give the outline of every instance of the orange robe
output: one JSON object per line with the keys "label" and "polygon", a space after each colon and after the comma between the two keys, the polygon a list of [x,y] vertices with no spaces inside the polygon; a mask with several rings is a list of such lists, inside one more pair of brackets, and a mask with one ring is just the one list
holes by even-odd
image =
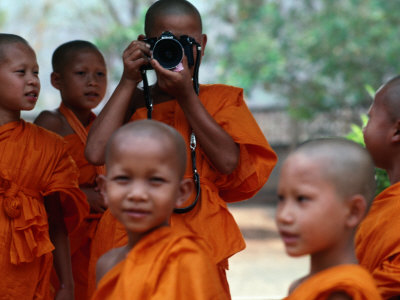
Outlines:
{"label": "orange robe", "polygon": [[136,299],[144,300],[149,299],[166,299],[217,300],[229,299],[219,280],[217,268],[198,239],[192,235],[173,232],[170,227],[162,227],[150,233],[141,240],[130,250],[125,259],[118,264],[112,269],[100,280],[98,289],[91,300],[98,300],[117,299],[121,300]]}
{"label": "orange robe", "polygon": [[286,298],[283,300],[326,300],[330,294],[341,291],[346,293],[354,300],[381,300],[381,297],[370,274],[365,269],[358,265],[340,265],[320,272],[309,278],[296,287],[292,293]]}
{"label": "orange robe", "polygon": [[0,269],[3,275],[0,281],[0,295],[6,299],[42,299],[49,296],[50,283],[49,279],[52,266],[52,251],[54,247],[50,241],[47,215],[44,204],[44,197],[58,192],[63,209],[64,217],[68,232],[73,232],[81,223],[89,208],[81,203],[83,194],[78,185],[78,169],[66,150],[64,141],[57,135],[35,125],[21,120],[0,126]]}
{"label": "orange robe", "polygon": [[368,214],[361,224],[356,235],[356,254],[360,264],[370,271],[375,280],[379,290],[384,299],[400,295],[400,199],[400,182],[387,188],[378,195],[374,200]]}
{"label": "orange robe", "polygon": [[[90,253],[91,241],[94,235],[101,213],[88,213],[84,220],[76,231],[70,236],[71,252],[71,260],[75,286],[75,300],[87,300],[88,269]],[[69,153],[74,160],[79,170],[79,187],[96,187],[96,177],[100,174],[104,173],[103,167],[95,167],[87,161],[84,155],[84,150],[86,145],[87,135],[91,125],[96,116],[92,113],[90,124],[85,128],[73,112],[62,104],[59,109],[66,119],[75,133],[63,137],[67,144],[67,149]],[[52,281],[56,287],[58,285],[57,278],[53,271]],[[86,202],[86,195],[83,201]]]}
{"label": "orange robe", "polygon": [[[213,167],[203,151],[201,145],[197,144],[196,154],[197,158],[196,163],[200,176],[201,188],[201,199],[194,209],[188,213],[182,214],[173,214],[171,221],[171,226],[178,231],[188,230],[192,233],[201,237],[209,244],[213,261],[221,266],[221,276],[225,276],[225,271],[228,267],[227,259],[234,254],[244,249],[245,243],[237,224],[228,209],[227,202],[241,201],[252,197],[260,190],[267,180],[277,161],[277,156],[271,148],[251,113],[244,102],[242,89],[224,85],[202,85],[200,91],[200,99],[207,110],[214,119],[233,139],[240,146],[240,155],[239,164],[235,171],[229,175],[221,174]],[[125,233],[123,227],[111,214],[106,211],[99,223],[97,232],[93,242],[91,261],[89,267],[89,290],[93,290],[95,286],[94,275],[95,263],[99,257],[110,249],[126,244],[127,238],[122,237]],[[191,131],[189,124],[177,101],[168,101],[154,106],[153,119],[164,122],[178,130],[185,138],[187,145]],[[145,107],[137,110],[130,120],[147,119],[147,111]],[[188,145],[188,161],[185,177],[193,178],[190,150]],[[118,238],[110,239],[110,227],[116,231]],[[194,196],[186,202],[192,203]]]}

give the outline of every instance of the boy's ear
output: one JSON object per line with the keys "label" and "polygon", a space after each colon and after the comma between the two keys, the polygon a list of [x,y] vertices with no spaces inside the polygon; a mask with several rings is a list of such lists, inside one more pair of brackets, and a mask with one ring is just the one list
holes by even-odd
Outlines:
{"label": "boy's ear", "polygon": [[104,200],[104,204],[108,207],[109,206],[107,194],[106,189],[107,189],[106,185],[107,181],[107,177],[106,179],[105,175],[99,175],[96,179],[96,181],[97,185]]}
{"label": "boy's ear", "polygon": [[206,34],[202,34],[202,39],[200,43],[202,46],[202,51],[201,49],[202,55],[201,54],[202,58],[204,55],[207,42],[207,38],[208,39]]}
{"label": "boy's ear", "polygon": [[357,194],[348,199],[348,215],[346,221],[346,226],[349,228],[354,228],[358,226],[361,222],[365,216],[367,211],[367,202],[364,196]]}
{"label": "boy's ear", "polygon": [[181,180],[179,190],[178,196],[175,205],[176,208],[181,207],[190,196],[192,193],[194,186],[193,180],[189,178],[185,178]]}
{"label": "boy's ear", "polygon": [[52,72],[51,75],[51,83],[54,88],[59,89],[60,89],[60,74],[55,72]]}
{"label": "boy's ear", "polygon": [[393,136],[392,137],[392,142],[397,143],[399,143],[400,141],[400,120],[396,120],[398,121],[395,121],[393,130],[394,132]]}

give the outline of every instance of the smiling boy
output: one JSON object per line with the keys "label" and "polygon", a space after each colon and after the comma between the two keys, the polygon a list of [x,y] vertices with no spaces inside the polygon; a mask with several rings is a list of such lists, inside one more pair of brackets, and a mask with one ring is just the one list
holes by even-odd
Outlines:
{"label": "smiling boy", "polygon": [[169,225],[169,220],[174,208],[185,202],[192,192],[193,186],[191,179],[183,177],[186,165],[186,152],[184,140],[177,131],[165,124],[155,121],[144,120],[125,125],[115,132],[108,143],[106,155],[106,175],[100,177],[100,186],[105,200],[112,214],[125,227],[128,237],[128,245],[109,251],[100,258],[97,265],[98,288],[92,299],[177,299],[230,299],[219,279],[217,268],[209,256],[201,239],[189,233],[174,232]]}

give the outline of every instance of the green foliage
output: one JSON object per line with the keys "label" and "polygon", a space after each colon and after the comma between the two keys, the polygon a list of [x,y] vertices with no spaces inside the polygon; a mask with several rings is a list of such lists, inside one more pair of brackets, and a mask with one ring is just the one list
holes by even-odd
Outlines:
{"label": "green foliage", "polygon": [[[364,146],[365,147],[363,136],[362,128],[366,125],[368,121],[368,117],[366,115],[362,115],[361,117],[362,121],[362,126],[356,125],[357,124],[352,124],[350,133],[345,137],[355,142]],[[390,185],[390,182],[387,174],[385,170],[378,168],[376,168],[376,177],[377,185],[376,194],[378,194]]]}
{"label": "green foliage", "polygon": [[254,87],[262,84],[266,90],[287,100],[286,104],[292,116],[305,119],[313,117],[315,113],[333,109],[369,105],[370,99],[364,87],[364,82],[369,82],[373,86],[380,86],[387,78],[397,74],[400,69],[400,61],[396,55],[400,50],[399,28],[400,20],[396,15],[400,8],[400,1],[373,0],[299,1],[277,1],[269,0],[245,1],[219,0],[215,12],[222,12],[221,19],[235,28],[235,35],[227,36],[221,32],[221,37],[226,45],[226,50],[220,58],[221,71],[220,76],[221,81],[244,87],[248,95]]}

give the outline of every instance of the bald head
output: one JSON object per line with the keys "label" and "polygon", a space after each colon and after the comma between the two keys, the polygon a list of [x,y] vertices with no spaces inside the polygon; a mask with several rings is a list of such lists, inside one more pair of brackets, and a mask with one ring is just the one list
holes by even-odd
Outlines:
{"label": "bald head", "polygon": [[82,40],[75,40],[63,44],[57,47],[53,54],[52,59],[52,66],[54,72],[62,72],[64,66],[70,62],[72,57],[75,53],[87,50],[96,52],[103,56],[95,45],[88,41]]}
{"label": "bald head", "polygon": [[11,44],[20,43],[27,45],[29,47],[30,47],[29,43],[23,38],[17,35],[4,33],[0,33],[0,62],[1,62],[5,59],[4,54],[4,47]]}
{"label": "bald head", "polygon": [[172,149],[169,153],[171,156],[171,160],[175,160],[177,162],[176,166],[180,177],[183,177],[186,169],[186,145],[180,133],[170,126],[158,121],[152,120],[141,120],[139,121],[131,122],[119,128],[111,137],[107,144],[106,151],[106,167],[110,162],[114,154],[123,141],[136,138],[150,138],[162,144],[164,149]]}
{"label": "bald head", "polygon": [[375,180],[375,166],[367,150],[360,145],[343,138],[325,138],[309,141],[303,144],[291,155],[303,155],[314,161],[320,166],[321,176],[325,177],[335,185],[339,194],[347,197],[359,194],[364,196],[369,206],[374,198],[376,185]]}
{"label": "bald head", "polygon": [[375,99],[381,102],[386,108],[389,115],[392,119],[392,121],[396,121],[400,119],[400,76],[396,76],[380,87],[376,93]]}
{"label": "bald head", "polygon": [[145,34],[149,37],[154,25],[156,19],[161,17],[168,16],[179,16],[183,15],[188,16],[192,16],[198,20],[199,28],[202,32],[202,22],[200,14],[196,7],[189,2],[184,0],[160,0],[151,5],[146,14],[145,19]]}

